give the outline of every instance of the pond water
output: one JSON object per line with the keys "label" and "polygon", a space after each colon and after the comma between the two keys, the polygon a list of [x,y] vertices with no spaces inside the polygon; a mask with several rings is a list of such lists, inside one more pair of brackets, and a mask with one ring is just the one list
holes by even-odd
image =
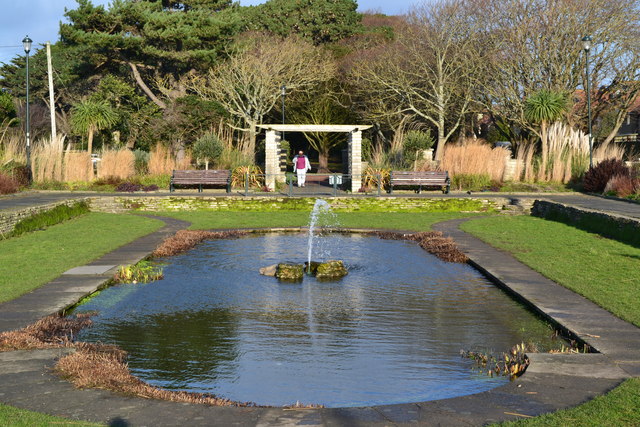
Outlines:
{"label": "pond water", "polygon": [[237,401],[269,405],[285,405],[297,402],[323,404],[329,407],[358,406],[432,400],[470,394],[491,389],[508,381],[505,377],[491,378],[472,369],[472,361],[460,357],[460,350],[506,351],[518,342],[537,342],[542,350],[555,345],[550,328],[467,265],[444,263],[412,242],[387,240],[355,234],[334,234],[322,239],[321,258],[344,259],[350,274],[336,282],[321,282],[309,276],[301,283],[282,283],[258,273],[260,267],[287,261],[302,263],[306,260],[307,236],[302,234],[271,234],[230,240],[208,241],[187,253],[165,260],[165,279],[147,284],[115,286],[105,290],[78,310],[98,310],[93,326],[79,333],[79,340],[117,344],[129,353],[128,363],[132,373],[145,381],[167,389],[210,393]]}

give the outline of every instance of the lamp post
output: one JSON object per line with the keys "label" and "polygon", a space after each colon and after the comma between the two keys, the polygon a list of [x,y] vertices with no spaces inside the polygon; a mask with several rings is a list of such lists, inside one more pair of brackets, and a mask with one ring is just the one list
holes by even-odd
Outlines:
{"label": "lamp post", "polygon": [[[282,123],[284,126],[285,122],[285,104],[286,90],[286,86],[282,84],[281,88],[282,106]],[[282,134],[282,140],[285,140],[285,133],[283,129]]]}
{"label": "lamp post", "polygon": [[32,41],[27,35],[22,41],[24,50],[26,55],[26,158],[28,179],[31,183],[32,175],[30,156],[30,106],[29,91],[30,87],[29,80],[29,54],[31,49]]}
{"label": "lamp post", "polygon": [[591,92],[589,72],[589,54],[590,52],[592,39],[590,35],[585,35],[582,39],[583,47],[585,54],[586,86],[587,98],[588,120],[589,146],[589,164],[590,168],[593,168],[593,147],[592,130],[591,107]]}

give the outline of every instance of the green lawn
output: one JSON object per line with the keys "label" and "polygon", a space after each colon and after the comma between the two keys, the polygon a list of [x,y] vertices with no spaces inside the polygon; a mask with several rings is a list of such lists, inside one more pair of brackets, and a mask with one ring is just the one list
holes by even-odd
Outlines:
{"label": "green lawn", "polygon": [[605,395],[599,396],[592,400],[575,408],[559,411],[538,417],[499,424],[503,426],[526,426],[563,427],[567,426],[578,427],[598,427],[609,426],[613,427],[634,426],[640,426],[640,379],[634,378],[626,381],[618,387]]}
{"label": "green lawn", "polygon": [[102,424],[91,423],[83,421],[75,421],[59,417],[51,416],[45,414],[19,409],[11,406],[0,404],[0,426],[23,427],[48,427],[55,426],[68,427],[72,426],[76,427],[81,426],[90,427],[97,426],[101,426]]}
{"label": "green lawn", "polygon": [[91,213],[39,231],[25,234],[19,237],[0,241],[0,302],[8,301],[39,287],[71,268],[83,265],[121,246],[162,227],[163,223],[157,220],[133,215],[120,215],[101,213]]}
{"label": "green lawn", "polygon": [[[296,227],[308,225],[310,212],[304,211],[254,212],[250,211],[233,212],[189,211],[187,212],[157,212],[156,215],[167,216],[191,222],[191,229],[244,228],[279,227]],[[356,228],[378,228],[419,231],[429,230],[434,223],[457,218],[473,216],[477,214],[454,212],[422,213],[392,212],[338,212],[337,216],[340,226]]]}
{"label": "green lawn", "polygon": [[495,247],[508,251],[521,261],[552,280],[582,295],[621,318],[640,327],[640,294],[637,289],[639,285],[640,249],[626,244],[577,229],[561,223],[527,216],[484,218],[470,221],[462,225],[462,229],[475,235]]}

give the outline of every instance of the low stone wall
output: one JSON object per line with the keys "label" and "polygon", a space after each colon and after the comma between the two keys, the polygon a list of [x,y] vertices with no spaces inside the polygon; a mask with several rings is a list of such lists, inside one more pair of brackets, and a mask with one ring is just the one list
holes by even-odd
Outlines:
{"label": "low stone wall", "polygon": [[[233,211],[311,211],[317,198],[262,197],[191,197],[187,196],[163,197],[97,197],[92,200],[92,210],[106,212],[121,213],[133,210],[146,212],[169,211],[195,211],[200,210]],[[439,198],[435,199],[421,198],[342,198],[338,197],[325,199],[334,211],[347,212],[363,211],[368,212],[410,212],[431,211],[435,212],[452,211],[484,211],[498,209],[505,204],[509,204],[509,199],[471,199]]]}
{"label": "low stone wall", "polygon": [[91,198],[81,198],[77,199],[74,199],[32,207],[21,209],[6,211],[0,211],[0,234],[5,235],[13,231],[16,224],[20,221],[31,216],[54,208],[60,205],[66,205],[70,206],[78,202],[83,201],[91,202]]}
{"label": "low stone wall", "polygon": [[561,222],[584,230],[590,232],[595,233],[633,245],[640,245],[640,220],[608,213],[569,206],[560,203],[541,200],[536,200],[533,205],[531,211],[531,215],[550,220]]}

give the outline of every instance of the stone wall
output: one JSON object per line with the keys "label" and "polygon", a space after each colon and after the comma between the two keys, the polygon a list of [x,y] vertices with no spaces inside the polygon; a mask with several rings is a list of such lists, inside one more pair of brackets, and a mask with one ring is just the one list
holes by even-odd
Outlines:
{"label": "stone wall", "polygon": [[[192,211],[205,210],[228,211],[311,211],[317,198],[262,197],[195,197],[183,196],[161,197],[136,197],[118,196],[116,197],[97,197],[92,200],[91,209],[97,211],[118,213],[127,212],[133,210],[144,212],[167,211]],[[434,212],[453,211],[483,211],[497,209],[510,203],[508,198],[487,199],[425,198],[371,198],[337,197],[326,199],[334,211],[351,212],[357,211],[376,212],[411,212],[430,211]]]}
{"label": "stone wall", "polygon": [[550,220],[561,222],[589,232],[600,234],[600,235],[634,245],[640,245],[640,220],[633,218],[602,212],[585,209],[580,209],[559,203],[542,200],[536,200],[531,210],[531,215]]}
{"label": "stone wall", "polygon": [[80,201],[84,201],[91,202],[91,198],[81,198],[77,199],[74,199],[42,205],[34,207],[5,211],[0,211],[0,234],[5,235],[13,231],[15,226],[18,222],[31,216],[54,208],[60,205],[66,205],[70,206]]}

